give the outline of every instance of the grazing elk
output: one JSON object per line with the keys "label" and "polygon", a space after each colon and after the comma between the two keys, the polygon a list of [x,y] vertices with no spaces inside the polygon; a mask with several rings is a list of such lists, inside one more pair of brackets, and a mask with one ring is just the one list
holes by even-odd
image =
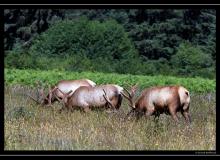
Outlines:
{"label": "grazing elk", "polygon": [[28,93],[28,96],[34,100],[34,101],[38,103],[38,104],[51,106],[51,104],[58,100],[63,99],[65,94],[72,95],[75,91],[77,89],[82,86],[93,87],[96,85],[95,82],[92,81],[88,79],[82,79],[78,80],[63,80],[59,81],[56,85],[50,88],[49,87],[49,92],[46,97],[44,94],[43,89],[40,90],[39,93],[38,92],[40,98],[37,99],[37,100],[30,95]]}
{"label": "grazing elk", "polygon": [[132,87],[130,92],[125,89],[125,91],[129,94],[127,95],[123,94],[124,97],[129,100],[131,108],[133,109],[126,115],[128,116],[132,113],[134,112],[139,113],[144,112],[144,113],[147,117],[153,115],[158,116],[162,113],[170,114],[175,121],[178,122],[177,112],[181,112],[185,119],[188,123],[191,123],[191,120],[189,112],[190,101],[190,97],[189,92],[188,90],[181,86],[165,86],[163,87],[154,87],[147,89],[144,90],[139,97],[135,103],[134,100],[134,96],[136,89],[135,87]]}
{"label": "grazing elk", "polygon": [[101,85],[93,87],[88,87],[84,86],[80,87],[71,95],[65,94],[66,96],[63,100],[64,106],[61,110],[65,108],[73,110],[71,109],[73,109],[77,107],[81,108],[86,112],[90,110],[90,107],[97,107],[102,108],[110,106],[110,108],[118,110],[120,108],[122,100],[122,96],[121,93],[123,90],[123,88],[117,85],[112,84],[109,84],[105,85]]}

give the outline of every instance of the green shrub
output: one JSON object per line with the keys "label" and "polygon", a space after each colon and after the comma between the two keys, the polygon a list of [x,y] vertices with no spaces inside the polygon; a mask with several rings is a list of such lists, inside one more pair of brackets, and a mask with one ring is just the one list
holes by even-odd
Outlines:
{"label": "green shrub", "polygon": [[33,43],[29,51],[34,54],[39,54],[44,56],[53,55],[57,55],[61,56],[68,55],[84,55],[90,59],[95,59],[98,57],[107,57],[111,61],[114,59],[121,59],[134,57],[132,56],[136,54],[134,47],[129,38],[122,25],[118,24],[115,20],[110,20],[102,22],[96,21],[90,21],[85,18],[80,18],[80,19],[60,21],[52,26],[45,32],[40,35]]}
{"label": "green shrub", "polygon": [[183,43],[178,47],[177,52],[171,59],[171,62],[177,73],[177,74],[184,75],[195,76],[214,77],[215,71],[214,73],[214,68],[210,70],[210,67],[211,69],[213,65],[213,61],[210,55],[203,52],[199,46],[194,46],[190,43],[188,42],[184,42],[186,43]]}
{"label": "green shrub", "polygon": [[[32,43],[32,45],[29,50],[25,50],[18,46],[5,57],[5,66],[8,68],[13,68],[24,69],[29,68],[47,70],[53,69],[73,71],[88,71],[128,73],[136,74],[137,73],[141,73],[141,68],[139,67],[139,72],[136,71],[137,67],[134,67],[134,64],[141,64],[137,56],[137,52],[127,34],[124,30],[123,26],[119,25],[116,21],[110,20],[102,22],[96,21],[89,21],[86,17],[73,20],[66,20],[57,22],[46,31],[36,38]],[[122,68],[126,64],[126,69]]]}
{"label": "green shrub", "polygon": [[[156,60],[148,59],[147,56],[139,57],[132,41],[128,38],[128,34],[120,24],[113,20],[107,20],[102,22],[93,20],[89,20],[85,18],[79,18],[79,19],[60,21],[55,23],[46,31],[39,36],[34,40],[30,49],[23,49],[18,42],[17,45],[12,51],[7,51],[7,54],[5,58],[5,66],[9,68],[28,69],[53,70],[53,69],[70,71],[85,72],[83,71],[126,74],[143,75],[168,75],[189,76],[194,77],[198,76],[208,78],[215,78],[215,64],[212,59],[210,54],[206,54],[204,49],[199,46],[194,46],[189,42],[184,42],[177,48],[173,49],[172,53],[177,50],[177,53],[171,57],[171,59],[162,58],[162,57]],[[148,47],[155,43],[159,43],[159,41],[149,41]],[[158,54],[164,54],[159,51],[154,53],[154,57]],[[159,47],[153,46],[154,49]]]}
{"label": "green shrub", "polygon": [[15,51],[10,51],[10,52],[5,58],[5,67],[12,67],[20,69],[34,68],[33,67],[35,68],[34,59],[30,54],[26,53],[22,53]]}

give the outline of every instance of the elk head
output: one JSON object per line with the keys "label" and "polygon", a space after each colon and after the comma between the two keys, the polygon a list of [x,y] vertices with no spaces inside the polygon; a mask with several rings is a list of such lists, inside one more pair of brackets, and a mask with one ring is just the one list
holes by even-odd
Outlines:
{"label": "elk head", "polygon": [[[37,92],[37,99],[32,96],[29,94],[26,95],[31,98],[33,100],[38,104],[42,105],[46,105],[50,106],[51,104],[52,94],[53,96],[54,91],[55,91],[59,88],[56,86],[52,87],[52,89],[49,85],[48,91],[49,89],[48,94],[49,95],[45,96],[44,91],[44,89],[42,88],[39,89],[38,87]],[[37,82],[37,86],[39,87],[39,82]]]}

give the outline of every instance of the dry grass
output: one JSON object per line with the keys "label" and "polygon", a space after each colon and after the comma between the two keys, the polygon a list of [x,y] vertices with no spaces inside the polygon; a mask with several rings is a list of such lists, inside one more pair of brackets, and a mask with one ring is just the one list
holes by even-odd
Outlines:
{"label": "dry grass", "polygon": [[109,113],[100,110],[96,110],[88,113],[84,113],[80,111],[59,113],[58,111],[61,105],[56,102],[52,108],[45,108],[38,106],[31,100],[24,96],[24,93],[29,92],[33,92],[30,88],[26,87],[13,86],[11,87],[5,87],[5,114],[5,150],[215,150],[216,148],[216,102],[215,93],[210,94],[196,95],[191,95],[191,106],[190,110],[192,118],[192,123],[190,127],[186,125],[184,120],[180,113],[179,117],[182,119],[179,124],[175,125],[171,117],[167,115],[161,115],[159,121],[154,121],[154,118],[147,119],[143,117],[137,121],[134,119],[123,121],[123,116],[124,118],[129,109],[127,105],[124,101],[118,113]]}

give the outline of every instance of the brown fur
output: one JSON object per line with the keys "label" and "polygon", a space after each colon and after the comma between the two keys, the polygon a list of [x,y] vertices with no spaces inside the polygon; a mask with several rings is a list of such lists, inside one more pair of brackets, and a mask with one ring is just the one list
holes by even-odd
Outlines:
{"label": "brown fur", "polygon": [[[183,115],[187,122],[190,122],[189,108],[189,104],[188,101],[185,101],[181,104],[180,100],[179,89],[181,86],[163,86],[165,87],[159,86],[161,87],[154,87],[143,90],[141,94],[135,103],[135,108],[132,110],[139,112],[144,112],[145,115],[148,116],[154,115],[160,117],[158,116],[162,113],[170,114],[175,121],[178,121],[177,112],[181,111],[182,115]],[[189,92],[187,90],[185,95],[189,96]],[[164,93],[164,96],[162,96],[162,93]],[[186,107],[184,109],[183,105],[184,106]],[[184,90],[185,88],[182,87]],[[167,96],[168,98],[165,97]]]}
{"label": "brown fur", "polygon": [[[43,99],[43,101],[42,105],[45,105],[52,106],[50,105],[56,101],[58,101],[58,97],[59,99],[63,99],[64,97],[63,91],[62,93],[61,91],[56,89],[57,88],[61,89],[60,86],[62,86],[64,84],[68,86],[68,85],[70,86],[74,84],[80,86],[94,87],[89,83],[88,83],[86,79],[81,79],[79,80],[62,80],[58,82],[57,83],[56,85],[52,86],[47,95],[46,98]],[[42,95],[41,95],[42,97],[44,96]]]}
{"label": "brown fur", "polygon": [[[65,103],[65,108],[70,109],[81,108],[85,110],[83,111],[87,111],[90,109],[88,108],[94,107],[105,108],[109,105],[111,105],[112,109],[119,109],[121,105],[122,99],[120,92],[115,85],[109,84],[105,85],[101,85],[93,87],[87,87],[83,86],[78,88],[71,96],[68,96],[64,103]],[[103,89],[104,89],[107,95],[108,101],[109,99],[110,104],[105,100],[103,96],[104,94]]]}

